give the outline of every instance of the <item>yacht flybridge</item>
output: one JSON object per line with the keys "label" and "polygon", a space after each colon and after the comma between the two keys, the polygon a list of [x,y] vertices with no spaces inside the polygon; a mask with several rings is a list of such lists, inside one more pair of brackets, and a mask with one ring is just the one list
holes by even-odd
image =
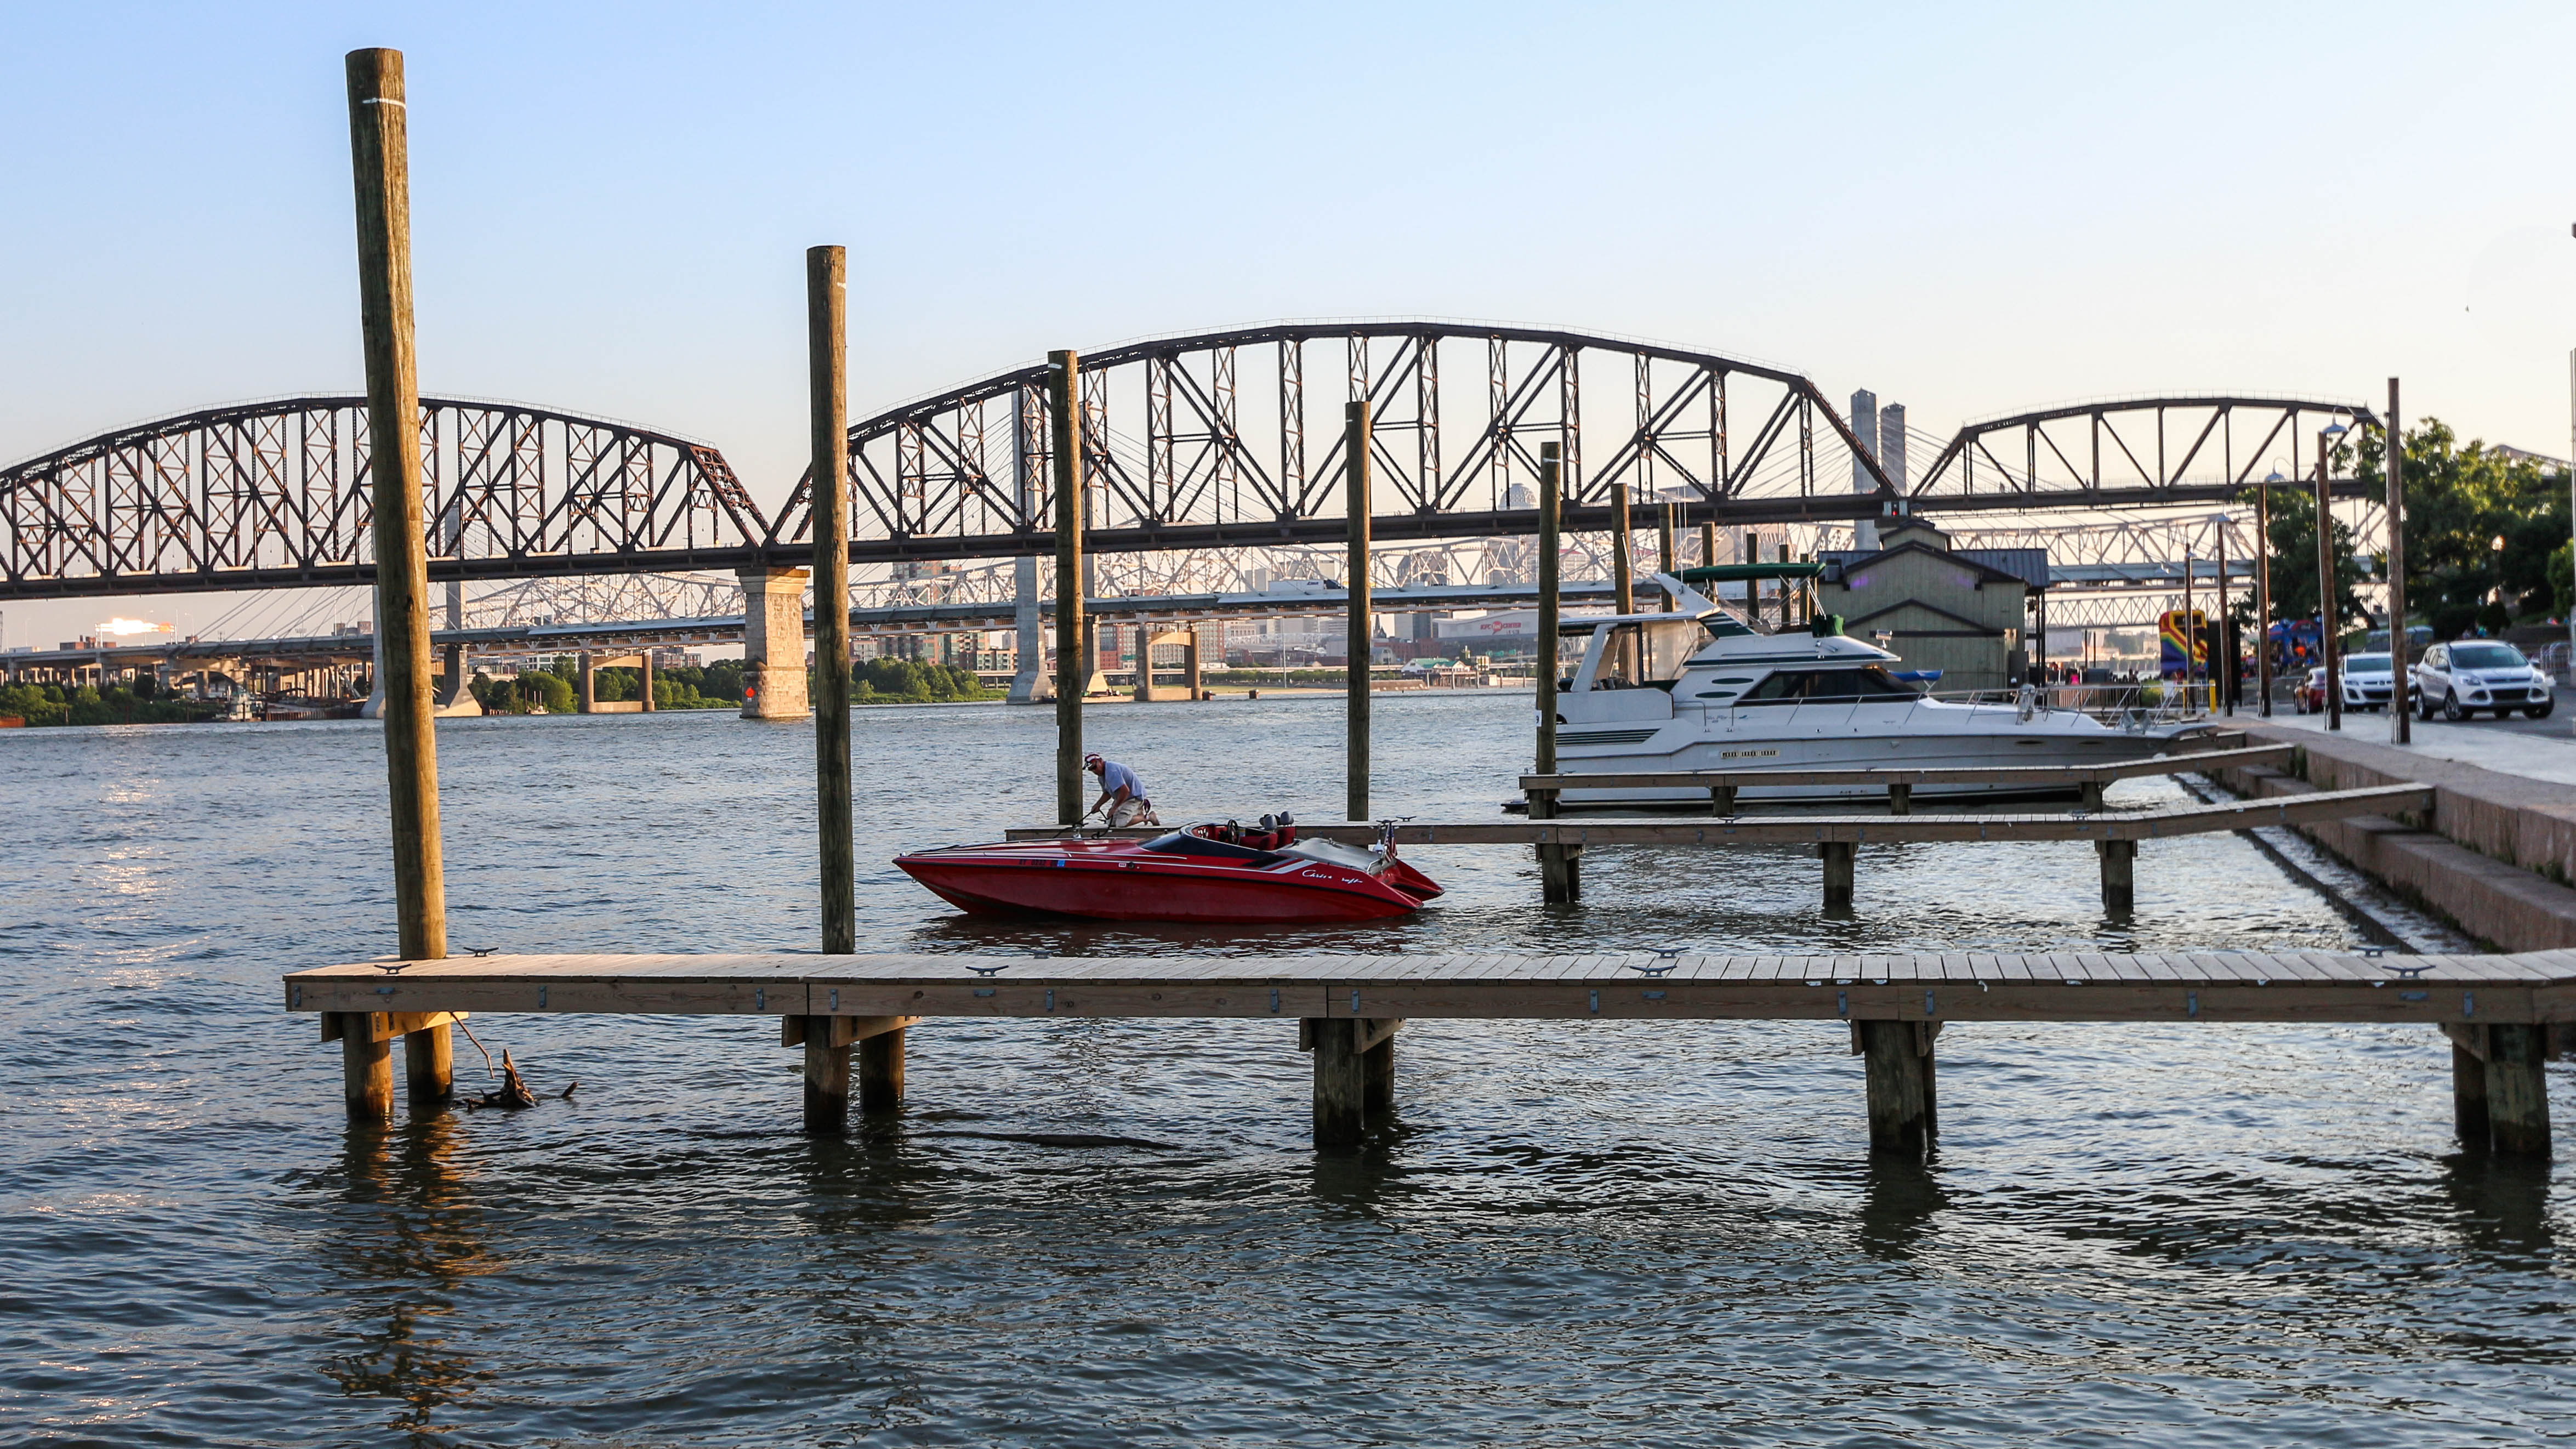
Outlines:
{"label": "yacht flybridge", "polygon": [[[1671,612],[1568,618],[1559,625],[1566,635],[1590,635],[1580,663],[1556,695],[1558,769],[1561,774],[1625,774],[1696,770],[1784,771],[1828,768],[2110,764],[2158,754],[2177,736],[2209,728],[2201,718],[2154,720],[2134,708],[2110,725],[2079,709],[2055,706],[2030,687],[1994,702],[1940,700],[1898,673],[1899,656],[1829,629],[1762,632],[1667,574],[1653,579],[1675,602]],[[1562,806],[1706,805],[1705,789],[1567,788],[1558,799]],[[1882,786],[1744,787],[1738,799],[1830,799],[1882,795]],[[1992,785],[1917,786],[1915,796],[2032,794]]]}

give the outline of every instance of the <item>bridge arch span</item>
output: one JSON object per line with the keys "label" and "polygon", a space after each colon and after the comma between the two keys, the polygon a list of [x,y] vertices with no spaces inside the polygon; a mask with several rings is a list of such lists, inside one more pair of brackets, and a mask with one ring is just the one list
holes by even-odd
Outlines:
{"label": "bridge arch span", "polygon": [[[310,394],[225,405],[132,424],[0,470],[0,597],[96,595],[368,582],[372,577],[366,399],[362,395]],[[426,396],[420,407],[433,576],[465,579],[562,572],[569,556],[594,573],[733,565],[757,549],[771,528],[719,451],[709,444],[630,424],[513,402]]]}

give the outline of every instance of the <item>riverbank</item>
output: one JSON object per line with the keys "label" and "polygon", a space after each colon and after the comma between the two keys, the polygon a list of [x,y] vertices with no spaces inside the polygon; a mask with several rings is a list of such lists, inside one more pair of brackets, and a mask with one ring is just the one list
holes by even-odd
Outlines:
{"label": "riverbank", "polygon": [[[2287,768],[2255,767],[2223,771],[2218,778],[2236,792],[2257,798],[2400,783],[2430,784],[2436,791],[2433,808],[2421,818],[2366,817],[2299,827],[2302,834],[2382,884],[2442,915],[2475,938],[2508,951],[2576,947],[2576,785],[2548,777],[2576,769],[2576,745],[2525,735],[2478,736],[2474,726],[2416,723],[2418,743],[2405,747],[2323,729],[2321,720],[2279,718],[2240,721],[2249,738],[2292,744],[2297,752]],[[2367,716],[2346,721],[2376,733],[2385,721]]]}

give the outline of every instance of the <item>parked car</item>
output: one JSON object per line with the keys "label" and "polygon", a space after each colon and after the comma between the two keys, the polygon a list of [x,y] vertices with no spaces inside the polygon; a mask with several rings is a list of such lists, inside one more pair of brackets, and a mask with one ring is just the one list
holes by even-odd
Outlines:
{"label": "parked car", "polygon": [[[2343,709],[2347,711],[2383,710],[2389,707],[2394,691],[2391,655],[2384,653],[2356,653],[2338,660]],[[2300,714],[2323,713],[2326,708],[2326,670],[2321,666],[2311,669],[2292,689],[2294,708]]]}
{"label": "parked car", "polygon": [[2292,687],[2292,699],[2295,713],[2302,714],[2323,713],[2325,706],[2325,669],[2321,666],[2312,669]]}
{"label": "parked car", "polygon": [[2464,640],[2430,646],[2413,672],[2416,705],[2428,720],[2438,711],[2444,719],[2462,720],[2481,710],[2492,710],[2500,719],[2518,709],[2535,719],[2549,716],[2555,704],[2552,681],[2513,646],[2492,640]]}

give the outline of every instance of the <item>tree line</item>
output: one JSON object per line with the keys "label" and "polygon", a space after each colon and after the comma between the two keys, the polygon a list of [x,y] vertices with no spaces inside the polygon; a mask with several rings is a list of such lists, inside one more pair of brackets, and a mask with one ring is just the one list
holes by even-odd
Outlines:
{"label": "tree line", "polygon": [[[2430,416],[2403,434],[2404,544],[2409,621],[2429,624],[2438,639],[2456,638],[2478,628],[2493,634],[2515,624],[2565,618],[2576,603],[2576,546],[2571,546],[2571,505],[2566,474],[2545,472],[2537,461],[2473,440],[2463,445],[2450,426]],[[2275,619],[2310,618],[2319,612],[2314,485],[2293,481],[2270,486],[2270,588]],[[2348,524],[2333,524],[2335,619],[2338,631],[2371,623],[2358,594],[2363,581],[2386,578],[2386,538],[2358,538]],[[2336,448],[2332,468],[2357,479],[2376,496],[2385,497],[2386,442],[2371,431]],[[2246,596],[2233,612],[2250,625],[2252,599]]]}

